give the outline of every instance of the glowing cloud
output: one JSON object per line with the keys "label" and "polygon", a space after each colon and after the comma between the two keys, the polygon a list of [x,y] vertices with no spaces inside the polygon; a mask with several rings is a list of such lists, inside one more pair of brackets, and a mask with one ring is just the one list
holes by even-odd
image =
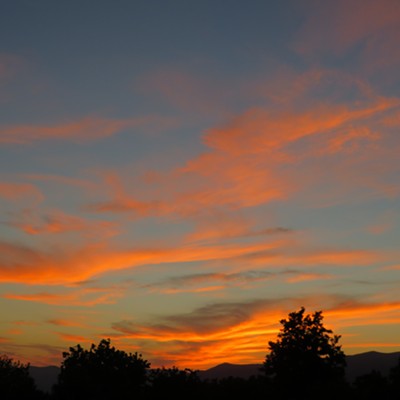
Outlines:
{"label": "glowing cloud", "polygon": [[99,139],[113,135],[123,130],[135,128],[164,127],[173,125],[177,122],[171,120],[152,116],[127,119],[110,119],[94,116],[82,118],[82,119],[61,124],[47,125],[18,125],[0,126],[0,143],[25,144],[40,140],[51,139],[72,140],[76,142],[81,142]]}

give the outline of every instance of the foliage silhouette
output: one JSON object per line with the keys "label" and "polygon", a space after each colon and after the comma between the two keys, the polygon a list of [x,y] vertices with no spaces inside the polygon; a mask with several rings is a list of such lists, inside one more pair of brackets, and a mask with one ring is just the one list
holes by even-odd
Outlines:
{"label": "foliage silhouette", "polygon": [[126,399],[127,397],[142,398],[146,380],[147,369],[150,367],[150,363],[142,358],[141,354],[136,353],[132,354],[119,350],[111,346],[110,340],[102,339],[98,345],[92,344],[89,350],[83,349],[79,344],[75,347],[71,347],[68,352],[64,352],[58,382],[54,388],[54,394],[57,399]]}
{"label": "foliage silhouette", "polygon": [[389,373],[389,378],[391,390],[391,398],[393,399],[400,400],[400,357],[397,364],[397,365],[392,368],[391,369]]}
{"label": "foliage silhouette", "polygon": [[201,388],[202,390],[201,382],[197,372],[189,369],[180,369],[176,367],[168,368],[163,367],[151,371],[149,377],[148,394],[146,398],[151,399],[169,398],[180,399],[203,399]]}
{"label": "foliage silhouette", "polygon": [[29,364],[24,364],[19,361],[15,361],[11,358],[5,355],[0,355],[0,398],[3,400],[37,399],[41,398],[41,394],[36,388],[35,383],[29,374]]}
{"label": "foliage silhouette", "polygon": [[368,374],[362,375],[356,378],[354,382],[355,394],[355,400],[372,400],[376,399],[383,400],[389,399],[389,388],[388,381],[379,371],[373,370]]}
{"label": "foliage silhouette", "polygon": [[263,367],[267,376],[271,377],[280,397],[285,399],[320,398],[323,389],[325,398],[335,398],[335,390],[344,385],[345,355],[338,343],[340,336],[332,335],[332,331],[324,327],[322,311],[318,311],[312,314],[305,315],[305,310],[303,306],[299,311],[291,312],[288,318],[280,321],[283,326],[279,334],[276,342],[269,341],[270,352],[266,357]]}
{"label": "foliage silhouette", "polygon": [[262,376],[252,376],[248,378],[243,378],[230,376],[228,377],[210,380],[203,382],[204,387],[203,391],[207,400],[230,400],[234,398],[258,398],[262,397],[272,399],[276,398],[272,396],[271,388],[267,383],[268,381]]}

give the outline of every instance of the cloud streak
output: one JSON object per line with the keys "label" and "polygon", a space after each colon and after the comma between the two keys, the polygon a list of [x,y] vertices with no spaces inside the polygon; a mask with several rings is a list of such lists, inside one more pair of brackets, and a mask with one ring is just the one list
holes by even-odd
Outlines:
{"label": "cloud streak", "polygon": [[193,245],[170,247],[125,249],[113,249],[101,244],[86,245],[80,248],[54,248],[49,251],[43,251],[24,246],[4,242],[0,242],[0,281],[30,284],[69,284],[86,280],[115,271],[134,268],[139,266],[174,263],[203,262],[212,262],[218,260],[228,261],[233,266],[241,266],[245,261],[246,269],[251,265],[258,268],[264,268],[269,266],[308,265],[360,266],[385,261],[386,255],[367,250],[309,250],[291,254],[283,241],[277,240],[254,243],[207,245],[203,246]]}
{"label": "cloud streak", "polygon": [[288,283],[295,283],[316,280],[333,279],[332,275],[326,273],[306,272],[300,270],[288,269],[275,271],[267,270],[247,270],[239,272],[231,273],[212,272],[208,273],[200,273],[188,275],[181,275],[169,278],[152,284],[148,284],[142,287],[151,291],[161,292],[167,294],[173,294],[185,292],[191,292],[196,293],[208,291],[223,290],[232,287],[238,287],[245,288],[267,280],[282,279]]}
{"label": "cloud streak", "polygon": [[[62,291],[61,293],[56,293],[44,292],[29,294],[24,294],[6,293],[1,297],[8,299],[33,302],[37,302],[52,305],[68,307],[74,306],[89,307],[101,304],[113,304],[117,302],[119,298],[123,297],[126,288],[119,286],[115,286],[113,287],[88,287],[77,290]],[[61,323],[64,321],[56,320],[51,321],[52,324],[67,326]]]}
{"label": "cloud streak", "polygon": [[32,284],[45,284],[72,283],[86,280],[97,275],[117,270],[152,264],[173,263],[229,259],[260,251],[266,251],[277,246],[277,243],[263,243],[253,244],[209,246],[191,246],[171,248],[150,248],[146,249],[140,248],[128,250],[114,250],[98,244],[85,246],[79,249],[61,249],[46,252],[38,251],[28,247],[2,242],[0,246],[1,253],[0,260],[1,282],[14,282]]}
{"label": "cloud streak", "polygon": [[118,232],[116,223],[109,221],[90,220],[79,216],[68,214],[60,210],[50,210],[42,215],[38,215],[32,210],[26,209],[24,210],[3,223],[9,226],[19,229],[25,233],[31,235],[48,235],[61,234],[73,232],[81,234],[85,236],[97,236],[108,237],[113,236]]}
{"label": "cloud streak", "polygon": [[[184,218],[197,218],[216,214],[217,210],[234,211],[292,199],[329,179],[331,189],[329,196],[339,198],[343,192],[348,193],[361,186],[387,193],[388,189],[383,182],[379,182],[371,175],[367,183],[365,175],[359,176],[365,164],[379,157],[378,153],[385,153],[388,160],[395,160],[387,146],[389,134],[382,130],[382,121],[400,108],[400,100],[396,98],[385,98],[370,93],[368,98],[350,104],[321,101],[317,105],[315,101],[299,106],[297,98],[283,110],[263,108],[251,108],[218,127],[209,129],[202,138],[207,150],[170,171],[162,174],[151,187],[136,187],[133,194],[128,184],[116,174],[106,176],[105,183],[111,194],[110,200],[90,203],[89,207],[91,211],[103,213],[131,213],[139,217],[177,215]],[[328,164],[325,172],[316,173],[316,169],[322,161]],[[343,167],[352,169],[350,174],[343,174],[337,166],[339,162]],[[309,82],[309,86],[316,86],[316,82]]]}
{"label": "cloud streak", "polygon": [[50,125],[16,125],[0,126],[0,144],[28,144],[36,141],[45,140],[70,140],[79,143],[96,140],[112,136],[122,131],[129,129],[156,129],[163,128],[177,124],[170,119],[154,116],[141,117],[125,119],[113,119],[96,116],[89,116],[81,119]]}
{"label": "cloud streak", "polygon": [[44,198],[44,196],[40,190],[36,186],[29,183],[1,182],[0,180],[0,197],[8,201],[12,201],[29,200],[36,202],[41,202]]}

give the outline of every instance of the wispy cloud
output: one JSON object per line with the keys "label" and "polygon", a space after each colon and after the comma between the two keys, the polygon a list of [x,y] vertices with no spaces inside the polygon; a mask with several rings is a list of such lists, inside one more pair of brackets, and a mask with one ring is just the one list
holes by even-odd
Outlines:
{"label": "wispy cloud", "polygon": [[[381,121],[400,107],[400,99],[377,96],[371,92],[367,98],[356,102],[308,101],[301,105],[296,98],[283,108],[253,107],[229,119],[226,123],[208,130],[202,138],[208,149],[184,164],[162,174],[149,191],[144,182],[142,187],[135,187],[134,193],[127,183],[116,174],[107,176],[105,182],[111,195],[109,200],[91,203],[89,207],[91,211],[113,213],[128,212],[142,217],[153,216],[178,215],[185,218],[212,215],[222,208],[226,212],[268,204],[277,201],[285,201],[307,192],[312,188],[330,181],[330,190],[328,196],[332,202],[362,186],[369,189],[375,195],[377,190],[386,195],[391,183],[379,181],[372,175],[366,176],[363,171],[366,164],[385,154],[387,160],[395,160],[394,149],[388,147],[384,135],[391,135],[382,131]],[[319,166],[322,161],[328,165],[323,173]],[[312,87],[318,86],[318,82],[307,82]],[[341,169],[350,169],[351,173],[343,174]],[[313,191],[316,202],[319,195]]]}
{"label": "wispy cloud", "polygon": [[85,326],[85,325],[75,319],[74,320],[70,319],[60,319],[56,318],[58,319],[50,319],[45,322],[56,326],[69,327],[78,327],[80,328]]}
{"label": "wispy cloud", "polygon": [[159,291],[167,293],[196,292],[210,290],[221,290],[231,285],[236,286],[240,286],[255,282],[273,278],[276,275],[272,272],[259,270],[257,271],[247,271],[235,273],[200,273],[196,274],[175,276],[156,283],[146,285],[143,287],[152,291]]}
{"label": "wispy cloud", "polygon": [[239,257],[244,255],[275,248],[279,243],[270,242],[236,245],[190,246],[166,248],[141,248],[125,250],[111,249],[102,244],[89,245],[79,248],[60,248],[49,251],[36,250],[29,247],[3,242],[0,246],[0,265],[1,275],[0,282],[15,282],[31,284],[43,284],[72,283],[86,280],[94,276],[117,270],[131,268],[143,265],[153,264],[174,263],[228,259]]}
{"label": "wispy cloud", "polygon": [[286,235],[296,233],[293,229],[284,227],[254,228],[249,220],[228,213],[226,214],[216,213],[209,216],[202,216],[202,218],[195,220],[196,224],[194,231],[186,236],[185,241],[189,242],[210,242],[224,240],[229,240],[243,238],[252,238],[256,239],[262,237]]}
{"label": "wispy cloud", "polygon": [[9,201],[22,200],[29,200],[35,202],[40,202],[44,199],[44,195],[42,193],[35,185],[28,183],[4,182],[0,182],[0,198],[3,198]]}
{"label": "wispy cloud", "polygon": [[318,280],[333,279],[332,275],[326,273],[306,272],[300,270],[288,269],[282,270],[248,270],[240,272],[230,273],[202,273],[187,275],[182,275],[171,277],[161,281],[143,286],[146,290],[147,289],[168,294],[173,294],[185,292],[192,292],[196,293],[217,290],[223,290],[232,287],[237,287],[246,288],[263,281],[282,278],[288,283],[295,283],[314,280]]}
{"label": "wispy cloud", "polygon": [[92,339],[84,336],[72,334],[69,334],[61,332],[56,332],[57,335],[65,342],[72,343],[73,345],[85,343],[91,343]]}
{"label": "wispy cloud", "polygon": [[264,240],[254,243],[234,243],[199,245],[186,245],[182,246],[122,249],[112,248],[100,243],[88,244],[78,248],[69,246],[55,247],[45,251],[21,245],[4,242],[0,243],[0,281],[5,282],[10,282],[32,284],[67,284],[84,281],[96,276],[119,270],[133,268],[140,266],[157,264],[191,262],[210,262],[218,260],[229,261],[232,266],[246,268],[265,268],[269,266],[286,266],[295,265],[314,266],[318,265],[347,266],[356,266],[369,265],[387,260],[388,256],[384,253],[369,250],[357,249],[342,250],[338,249],[312,249],[297,248],[282,240]]}
{"label": "wispy cloud", "polygon": [[27,144],[35,141],[48,139],[57,140],[71,140],[77,142],[82,142],[100,139],[113,135],[127,129],[142,129],[166,127],[176,124],[176,121],[166,118],[155,116],[140,117],[127,119],[113,119],[96,116],[89,116],[81,119],[50,125],[16,125],[0,126],[0,143],[23,144]]}
{"label": "wispy cloud", "polygon": [[114,304],[119,298],[123,297],[126,288],[118,286],[116,287],[88,287],[79,289],[75,289],[66,291],[65,289],[60,292],[44,292],[29,294],[6,293],[1,297],[9,299],[33,302],[36,302],[60,306],[78,306],[89,307],[101,304]]}
{"label": "wispy cloud", "polygon": [[107,237],[114,236],[118,231],[116,223],[110,221],[92,220],[86,219],[82,217],[65,213],[61,210],[49,210],[42,215],[31,209],[25,209],[17,214],[13,214],[10,219],[2,223],[18,229],[30,235],[40,235],[47,234],[49,235],[73,232],[81,234],[85,236],[96,236]]}

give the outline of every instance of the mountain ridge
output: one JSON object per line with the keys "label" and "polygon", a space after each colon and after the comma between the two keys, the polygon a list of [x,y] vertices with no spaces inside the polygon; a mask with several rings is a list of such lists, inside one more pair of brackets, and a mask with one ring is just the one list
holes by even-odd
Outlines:
{"label": "mountain ridge", "polygon": [[[346,355],[346,377],[349,382],[353,382],[356,377],[367,374],[373,370],[379,371],[385,376],[387,376],[391,368],[397,365],[400,359],[400,352],[385,353],[374,351],[367,352],[350,355]],[[262,363],[256,364],[236,364],[225,362],[204,370],[198,370],[198,374],[200,378],[205,380],[220,379],[231,377],[235,377],[247,379],[251,376],[262,374]],[[56,366],[48,366],[44,367],[30,366],[29,372],[34,379],[38,388],[43,391],[50,392],[52,386],[56,383],[60,368]]]}

